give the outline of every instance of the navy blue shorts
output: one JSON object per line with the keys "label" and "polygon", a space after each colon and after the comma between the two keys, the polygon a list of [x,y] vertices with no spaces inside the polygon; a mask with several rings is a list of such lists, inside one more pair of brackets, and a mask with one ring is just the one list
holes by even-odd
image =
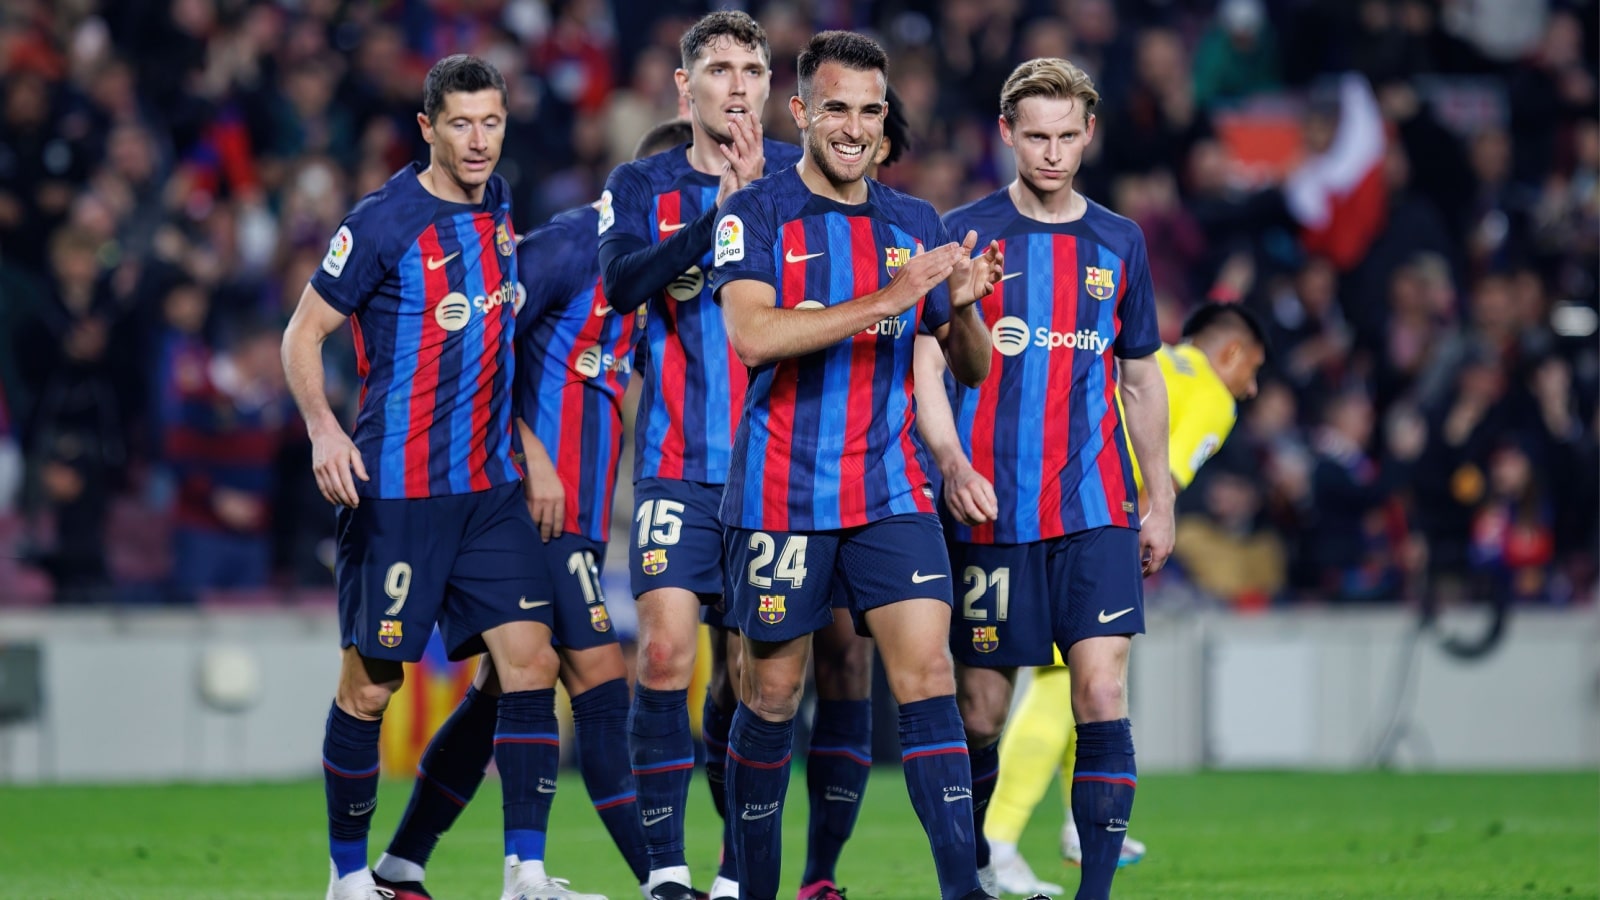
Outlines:
{"label": "navy blue shorts", "polygon": [[636,482],[632,541],[628,547],[632,587],[635,597],[659,588],[677,588],[696,593],[705,604],[712,604],[724,593],[724,567],[722,526],[718,518],[723,486],[670,479],[648,478]]}
{"label": "navy blue shorts", "polygon": [[961,601],[952,618],[951,646],[953,657],[964,665],[984,667],[1043,666],[1054,662],[1052,642],[1065,651],[1075,642],[1090,637],[1144,633],[1143,579],[1137,530],[1118,527],[1101,527],[1038,542],[990,545],[950,542],[951,568],[960,584]]}
{"label": "navy blue shorts", "polygon": [[902,514],[846,530],[814,532],[772,532],[735,528],[726,529],[727,553],[730,564],[728,622],[758,642],[783,642],[826,628],[834,620],[836,596],[853,615],[859,632],[865,634],[865,611],[905,600],[931,598],[951,603],[951,579],[941,526],[934,514]]}
{"label": "navy blue shorts", "polygon": [[451,660],[463,659],[485,651],[481,633],[508,622],[528,620],[553,625],[554,599],[543,546],[517,482],[476,493],[414,499],[363,499],[358,507],[338,509],[336,570],[341,624],[341,646],[355,646],[363,657],[417,662],[437,622]]}
{"label": "navy blue shorts", "polygon": [[560,647],[579,650],[616,643],[617,639],[602,590],[600,574],[604,564],[606,544],[568,531],[544,545],[544,554],[550,567],[549,577],[554,587],[555,602],[554,623],[555,644]]}

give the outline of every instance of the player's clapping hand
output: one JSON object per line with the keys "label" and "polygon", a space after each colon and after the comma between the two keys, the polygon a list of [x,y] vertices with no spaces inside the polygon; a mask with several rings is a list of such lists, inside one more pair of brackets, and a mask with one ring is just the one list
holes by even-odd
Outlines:
{"label": "player's clapping hand", "polygon": [[1164,510],[1150,512],[1142,519],[1139,539],[1143,572],[1146,577],[1153,575],[1162,568],[1173,550],[1175,538],[1174,514],[1170,507]]}
{"label": "player's clapping hand", "polygon": [[973,257],[972,252],[976,248],[977,234],[976,230],[969,230],[961,243],[962,253],[950,279],[951,289],[951,304],[954,309],[961,309],[988,295],[1002,278],[1004,267],[1004,256],[997,241],[991,241],[981,254]]}
{"label": "player's clapping hand", "polygon": [[945,478],[943,489],[947,506],[961,523],[970,526],[975,526],[996,520],[998,513],[998,502],[992,483],[969,464]]}
{"label": "player's clapping hand", "polygon": [[313,470],[320,492],[331,503],[351,508],[359,506],[355,480],[370,481],[359,451],[350,438],[342,429],[330,428],[313,435]]}
{"label": "player's clapping hand", "polygon": [[565,495],[563,485],[547,453],[540,452],[527,454],[524,484],[524,494],[531,516],[539,528],[541,537],[546,542],[562,535],[564,527]]}
{"label": "player's clapping hand", "polygon": [[943,246],[917,252],[908,263],[900,267],[891,281],[889,294],[894,298],[893,308],[886,313],[894,316],[912,307],[933,288],[949,279],[967,252],[960,245],[953,242]]}

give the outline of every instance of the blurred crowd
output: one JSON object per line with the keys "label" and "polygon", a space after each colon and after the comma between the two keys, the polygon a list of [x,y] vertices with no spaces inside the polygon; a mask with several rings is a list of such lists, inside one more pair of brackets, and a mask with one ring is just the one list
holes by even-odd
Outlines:
{"label": "blurred crowd", "polygon": [[[1020,59],[1062,55],[1088,69],[1102,93],[1097,133],[1078,187],[1144,226],[1165,336],[1174,341],[1186,311],[1208,298],[1248,303],[1269,325],[1273,342],[1267,376],[1232,437],[1183,498],[1171,590],[1234,606],[1501,597],[1544,604],[1593,600],[1600,521],[1596,278],[1600,251],[1600,151],[1593,0],[782,0],[748,5],[768,29],[775,59],[768,136],[796,140],[783,100],[793,92],[795,53],[815,28],[867,29],[885,42],[916,145],[885,179],[948,210],[1009,180],[1009,157],[994,128],[1000,83]],[[309,447],[277,365],[277,335],[345,210],[424,150],[415,124],[424,73],[439,56],[465,50],[490,59],[510,82],[510,120],[501,171],[514,187],[518,230],[598,196],[606,176],[650,126],[676,114],[677,39],[705,4],[669,0],[11,0],[0,16],[0,603],[196,601],[215,593],[327,588],[331,516],[309,475]],[[335,408],[350,411],[356,392],[348,335],[329,343]]]}

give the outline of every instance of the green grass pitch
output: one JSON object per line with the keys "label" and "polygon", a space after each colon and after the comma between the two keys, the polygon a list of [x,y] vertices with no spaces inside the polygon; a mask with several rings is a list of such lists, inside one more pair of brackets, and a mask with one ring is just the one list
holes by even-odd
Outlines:
{"label": "green grass pitch", "polygon": [[[1600,775],[1381,775],[1255,774],[1151,775],[1141,780],[1131,832],[1151,848],[1147,859],[1117,876],[1116,898],[1600,898]],[[320,898],[327,879],[321,783],[307,782],[256,785],[0,788],[0,897],[51,900]],[[930,858],[897,770],[875,772],[856,833],[841,862],[840,875],[853,900],[926,900],[937,896]],[[566,772],[556,806],[550,842],[550,870],[585,890],[624,900],[640,896],[587,801],[576,772]],[[497,786],[492,780],[442,844],[429,869],[429,885],[440,900],[496,900],[499,889],[501,848]],[[1059,865],[1054,848],[1061,815],[1052,795],[1025,837],[1024,851],[1042,877],[1075,887],[1077,870]],[[690,858],[702,886],[710,884],[719,833],[703,782],[691,794]],[[803,774],[797,769],[785,818],[786,855],[782,896],[793,896],[803,858],[805,805]],[[405,803],[409,784],[387,782],[374,820],[373,858],[382,849]]]}

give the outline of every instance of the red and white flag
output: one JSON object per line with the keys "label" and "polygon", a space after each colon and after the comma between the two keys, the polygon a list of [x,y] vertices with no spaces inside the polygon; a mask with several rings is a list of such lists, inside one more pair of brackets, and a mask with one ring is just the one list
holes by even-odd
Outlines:
{"label": "red and white flag", "polygon": [[1289,210],[1302,227],[1301,241],[1309,253],[1329,258],[1340,270],[1347,270],[1361,261],[1384,226],[1387,212],[1387,190],[1383,170],[1387,141],[1384,121],[1374,92],[1364,75],[1349,73],[1341,78],[1339,123],[1327,151],[1309,158],[1288,177],[1284,187]]}

